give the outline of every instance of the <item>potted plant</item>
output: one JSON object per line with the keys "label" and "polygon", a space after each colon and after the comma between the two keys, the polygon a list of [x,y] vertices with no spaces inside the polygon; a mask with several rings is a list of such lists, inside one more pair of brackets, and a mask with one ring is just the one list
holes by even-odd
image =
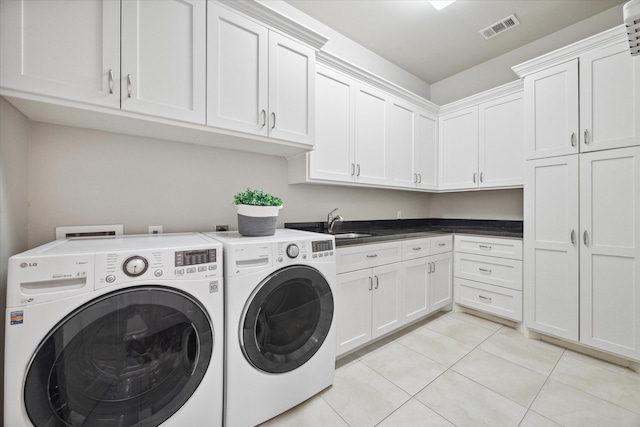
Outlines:
{"label": "potted plant", "polygon": [[237,205],[238,227],[239,233],[246,236],[267,236],[274,235],[276,229],[278,217],[278,212],[282,207],[283,203],[281,199],[269,193],[265,193],[261,190],[253,190],[248,187],[246,191],[237,193],[234,197],[233,204]]}

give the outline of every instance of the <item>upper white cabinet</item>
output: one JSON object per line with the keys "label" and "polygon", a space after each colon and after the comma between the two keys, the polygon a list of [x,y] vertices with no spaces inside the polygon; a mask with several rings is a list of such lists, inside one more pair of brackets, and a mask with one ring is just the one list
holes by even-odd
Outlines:
{"label": "upper white cabinet", "polygon": [[355,156],[352,166],[353,176],[356,182],[371,184],[388,184],[388,177],[389,152],[391,148],[389,144],[388,131],[389,116],[388,112],[390,103],[388,94],[376,89],[362,84],[357,84],[355,94],[355,126],[354,130]]}
{"label": "upper white cabinet", "polygon": [[206,4],[204,0],[175,0],[156,2],[141,0],[128,0],[122,2],[122,43],[121,106],[122,110],[202,124],[205,122],[206,72],[205,40],[206,28]]}
{"label": "upper white cabinet", "polygon": [[311,145],[314,141],[315,71],[315,51],[303,44],[290,39],[214,2],[209,2],[208,13],[207,53],[208,67],[208,93],[207,124],[213,126]]}
{"label": "upper white cabinet", "polygon": [[1,1],[3,61],[0,71],[1,87],[81,103],[117,108],[127,111],[204,124],[205,112],[205,45],[206,21],[204,17],[206,4],[204,0],[151,2],[138,0],[125,2],[92,0],[77,2],[29,1]]}
{"label": "upper white cabinet", "polygon": [[389,130],[389,184],[396,186],[410,188],[437,189],[437,117],[410,104],[393,98],[390,107]]}
{"label": "upper white cabinet", "polygon": [[0,49],[2,56],[0,63],[0,84],[2,88],[21,91],[31,94],[37,94],[94,105],[120,109],[120,2],[108,0],[64,1],[12,0],[0,2]]}
{"label": "upper white cabinet", "polygon": [[439,117],[439,174],[440,178],[438,186],[439,190],[457,190],[483,188],[515,187],[523,185],[523,174],[524,160],[523,151],[524,129],[524,110],[522,91],[503,96],[443,114]]}
{"label": "upper white cabinet", "polygon": [[526,158],[531,159],[630,146],[640,144],[640,63],[629,55],[627,41],[620,41],[607,46],[585,51],[576,57],[525,76],[525,128],[526,132],[525,147]]}

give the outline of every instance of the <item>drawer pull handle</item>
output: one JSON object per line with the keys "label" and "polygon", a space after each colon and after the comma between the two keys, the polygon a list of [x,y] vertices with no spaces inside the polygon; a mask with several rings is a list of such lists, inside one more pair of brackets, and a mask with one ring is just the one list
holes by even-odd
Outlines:
{"label": "drawer pull handle", "polygon": [[420,247],[415,247],[414,246],[413,251],[418,251],[423,249]]}
{"label": "drawer pull handle", "polygon": [[482,296],[484,295],[479,295],[479,299],[482,300],[490,302],[492,301],[492,299],[488,297]]}
{"label": "drawer pull handle", "polygon": [[369,258],[375,258],[379,255],[377,254],[367,254],[366,257]]}
{"label": "drawer pull handle", "polygon": [[479,245],[480,250],[481,249],[488,250],[492,250],[492,247],[487,245]]}
{"label": "drawer pull handle", "polygon": [[489,269],[479,268],[479,271],[484,273],[491,274],[492,272],[493,271]]}
{"label": "drawer pull handle", "polygon": [[438,246],[443,247],[441,246],[446,246],[446,244],[444,243],[439,243]]}

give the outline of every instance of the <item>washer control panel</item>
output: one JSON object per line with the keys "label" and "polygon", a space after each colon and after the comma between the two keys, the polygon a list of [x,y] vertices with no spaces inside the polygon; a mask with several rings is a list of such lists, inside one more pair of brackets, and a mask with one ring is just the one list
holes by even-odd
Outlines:
{"label": "washer control panel", "polygon": [[133,280],[181,279],[188,280],[222,276],[221,249],[217,247],[203,247],[186,250],[169,250],[125,251],[97,253],[96,258],[95,287],[99,288]]}
{"label": "washer control panel", "polygon": [[292,264],[308,260],[317,260],[320,258],[330,260],[334,255],[334,242],[331,238],[326,240],[303,240],[292,242],[279,242],[273,246],[276,252],[274,257],[276,264]]}

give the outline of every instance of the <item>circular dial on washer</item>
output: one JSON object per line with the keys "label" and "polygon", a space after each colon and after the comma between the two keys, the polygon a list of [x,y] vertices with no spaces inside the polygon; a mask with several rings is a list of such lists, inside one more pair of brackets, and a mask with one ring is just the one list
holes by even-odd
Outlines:
{"label": "circular dial on washer", "polygon": [[137,277],[143,274],[147,271],[148,267],[148,261],[144,257],[138,256],[133,256],[124,261],[123,270],[126,275],[132,277]]}
{"label": "circular dial on washer", "polygon": [[299,254],[299,247],[295,244],[289,244],[286,249],[286,251],[287,255],[291,258],[296,258]]}

